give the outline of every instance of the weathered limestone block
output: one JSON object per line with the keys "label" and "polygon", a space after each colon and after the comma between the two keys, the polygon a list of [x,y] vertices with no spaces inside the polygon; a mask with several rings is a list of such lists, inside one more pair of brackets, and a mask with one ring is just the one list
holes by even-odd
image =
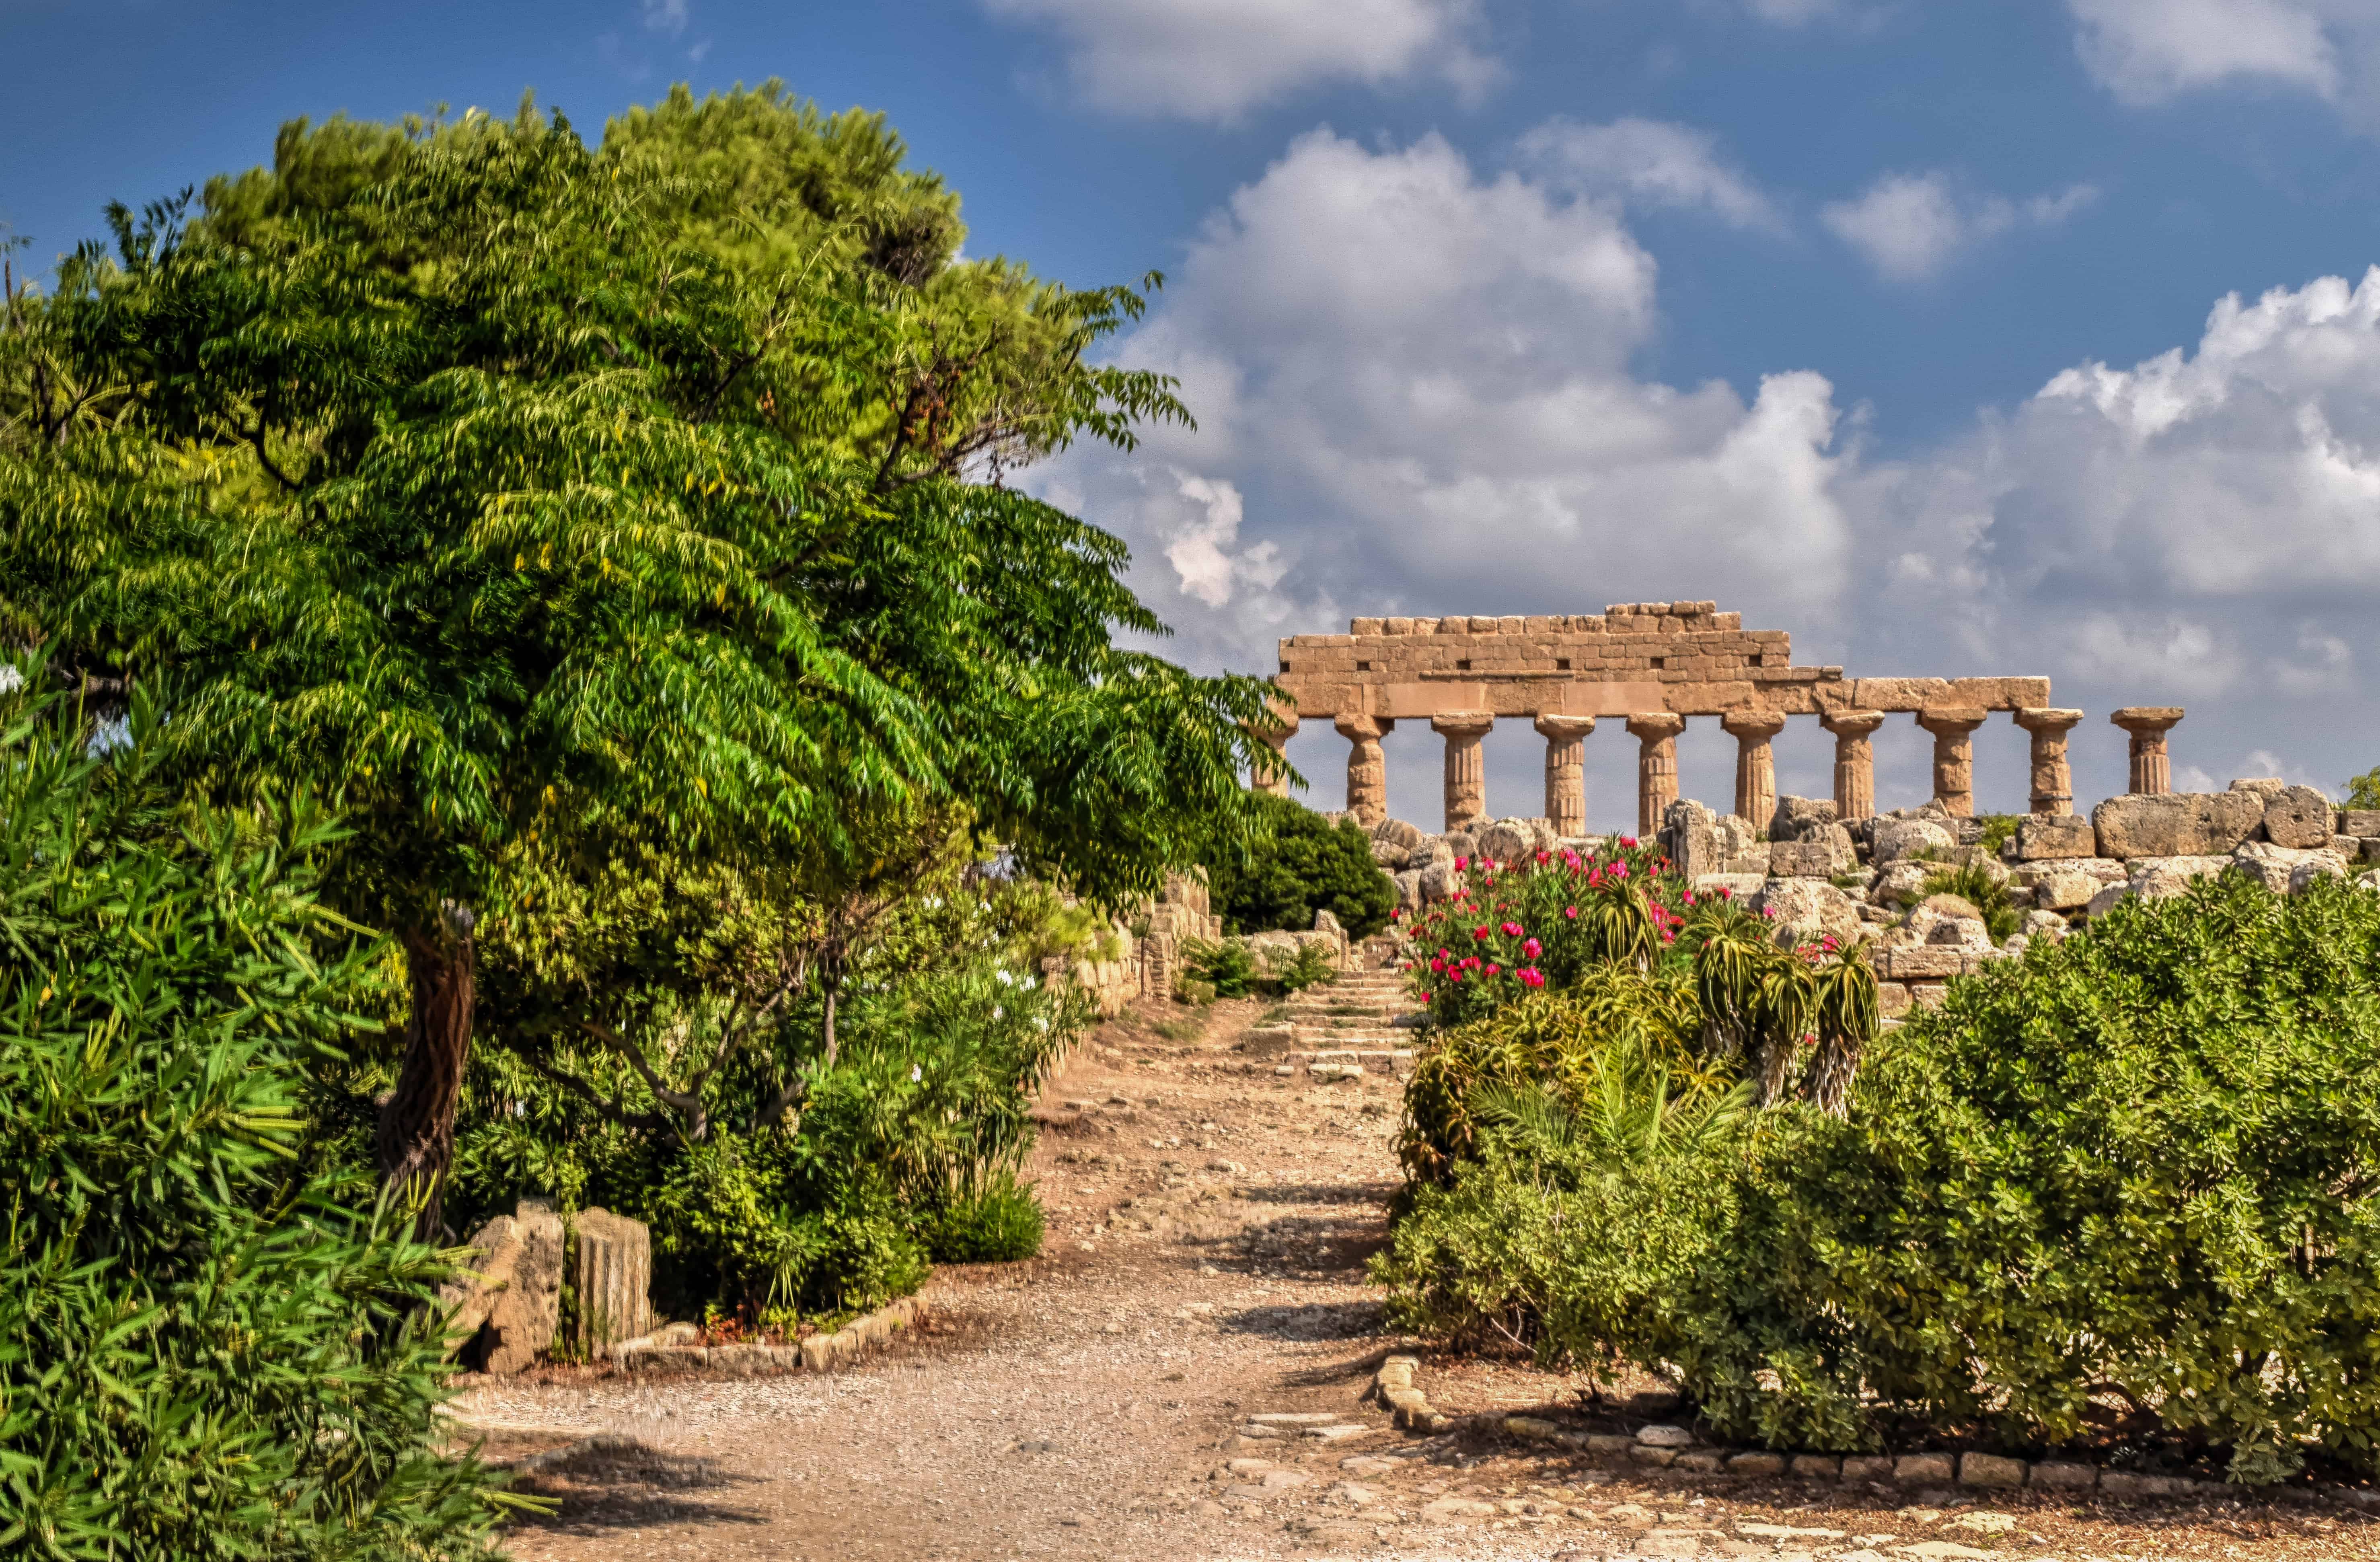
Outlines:
{"label": "weathered limestone block", "polygon": [[1662,824],[1661,848],[1677,870],[1690,881],[1706,874],[1723,872],[1728,854],[1717,816],[1709,807],[1693,799],[1681,799],[1668,806]]}
{"label": "weathered limestone block", "polygon": [[2091,816],[2100,856],[2122,859],[2220,856],[2230,852],[2255,833],[2262,824],[2265,801],[2252,791],[2215,793],[2136,795],[2107,799],[2095,808]]}
{"label": "weathered limestone block", "polygon": [[2380,837],[2380,810],[2350,810],[2341,811],[2338,817],[2338,828],[2339,833],[2358,838]]}
{"label": "weathered limestone block", "polygon": [[1755,900],[1763,892],[1767,877],[1766,873],[1724,872],[1702,875],[1691,881],[1693,887],[1698,896],[1724,892],[1729,897],[1749,902]]}
{"label": "weathered limestone block", "polygon": [[1382,821],[1371,830],[1375,841],[1387,843],[1410,853],[1422,847],[1428,838],[1419,827],[1406,821],[1389,818]]}
{"label": "weathered limestone block", "polygon": [[1537,837],[1531,822],[1518,819],[1505,819],[1480,827],[1475,831],[1478,855],[1502,864],[1510,864],[1532,859],[1537,848]]}
{"label": "weathered limestone block", "polygon": [[2232,855],[2229,870],[2251,879],[2278,895],[2302,889],[2313,878],[2326,875],[2346,876],[2347,859],[2331,849],[2297,849],[2260,840],[2242,844]]}
{"label": "weathered limestone block", "polygon": [[465,1361],[494,1374],[512,1374],[527,1369],[552,1343],[558,1320],[565,1258],[565,1227],[550,1199],[522,1199],[514,1215],[494,1217],[469,1242],[477,1253],[468,1273],[439,1287],[440,1301],[452,1312],[452,1329],[464,1337],[459,1350]]}
{"label": "weathered limestone block", "polygon": [[2333,832],[2334,810],[2327,796],[2309,787],[2287,787],[2266,796],[2263,820],[2265,837],[2276,846],[2301,849],[2328,848]]}
{"label": "weathered limestone block", "polygon": [[1837,807],[1832,799],[1811,799],[1785,796],[1779,798],[1767,827],[1771,843],[1802,839],[1814,829],[1837,823]]}
{"label": "weathered limestone block", "polygon": [[2279,777],[2233,778],[2228,784],[2228,790],[2255,793],[2268,799],[2289,788],[2286,780]]}
{"label": "weathered limestone block", "polygon": [[1845,892],[1819,878],[1772,878],[1763,886],[1762,909],[1776,912],[1772,923],[1779,942],[1815,942],[1830,935],[1845,946],[1861,937],[1862,923],[1856,903]]}
{"label": "weathered limestone block", "polygon": [[2034,941],[2055,941],[2067,935],[2069,928],[2066,919],[2051,910],[2035,909],[2026,913],[2020,929],[2021,933]]}
{"label": "weathered limestone block", "polygon": [[1869,889],[1870,903],[1881,905],[1911,905],[1923,898],[1923,884],[1930,873],[1929,865],[1912,861],[1900,861],[1890,864],[1878,873]]}
{"label": "weathered limestone block", "polygon": [[1455,871],[1451,859],[1444,861],[1434,861],[1418,875],[1417,885],[1424,904],[1437,904],[1451,899],[1460,876]]}
{"label": "weathered limestone block", "polygon": [[1800,840],[1770,843],[1767,867],[1771,877],[1830,879],[1857,868],[1857,855],[1849,833],[1842,825],[1828,824]]}
{"label": "weathered limestone block", "polygon": [[650,1230],[644,1224],[594,1206],[578,1212],[572,1224],[577,1250],[576,1281],[579,1346],[590,1355],[606,1354],[613,1344],[648,1333],[652,1322],[650,1296],[651,1265]]}
{"label": "weathered limestone block", "polygon": [[2097,851],[2096,836],[2091,820],[2070,812],[2031,814],[2019,823],[2015,836],[2018,859],[2023,861],[2093,857]]}
{"label": "weathered limestone block", "polygon": [[1375,838],[1370,842],[1370,850],[1375,862],[1390,874],[1402,871],[1409,866],[1412,853],[1408,848],[1392,842]]}
{"label": "weathered limestone block", "polygon": [[1391,875],[1397,890],[1399,907],[1409,915],[1423,909],[1425,901],[1421,887],[1422,872],[1414,870],[1407,870]]}
{"label": "weathered limestone block", "polygon": [[1957,844],[1956,837],[1945,824],[1923,818],[1878,819],[1872,836],[1872,860],[1880,868],[1927,850],[1945,858]]}

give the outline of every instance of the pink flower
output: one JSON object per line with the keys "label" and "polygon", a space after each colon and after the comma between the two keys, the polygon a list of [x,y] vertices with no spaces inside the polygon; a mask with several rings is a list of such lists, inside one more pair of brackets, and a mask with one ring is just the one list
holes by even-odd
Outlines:
{"label": "pink flower", "polygon": [[1624,836],[1620,838],[1621,847],[1629,848],[1635,848],[1639,844],[1636,837],[1630,836]]}
{"label": "pink flower", "polygon": [[1524,968],[1513,973],[1524,985],[1531,988],[1542,988],[1546,982],[1542,973],[1533,968]]}
{"label": "pink flower", "polygon": [[1492,977],[1500,974],[1500,967],[1491,962],[1485,967],[1484,974]]}
{"label": "pink flower", "polygon": [[1542,946],[1537,938],[1532,937],[1526,940],[1523,946],[1523,951],[1525,957],[1533,960],[1542,953]]}
{"label": "pink flower", "polygon": [[1426,992],[1419,995],[1419,1001],[1426,1004],[1431,1001],[1432,995]]}
{"label": "pink flower", "polygon": [[1470,859],[1459,856],[1455,860],[1453,865],[1455,871],[1462,872],[1468,867]]}
{"label": "pink flower", "polygon": [[1536,862],[1541,866],[1547,864],[1549,860],[1549,853],[1541,849],[1536,853]]}
{"label": "pink flower", "polygon": [[1695,893],[1690,890],[1683,893],[1682,903],[1690,907],[1696,903]]}
{"label": "pink flower", "polygon": [[1442,974],[1447,967],[1444,958],[1433,958],[1430,962],[1430,969],[1434,973]]}
{"label": "pink flower", "polygon": [[1565,908],[1564,913],[1565,919],[1575,920],[1579,914],[1579,909],[1577,906],[1572,905]]}
{"label": "pink flower", "polygon": [[1762,913],[1765,920],[1775,920],[1778,914],[1776,909],[1772,907],[1764,907]]}
{"label": "pink flower", "polygon": [[1719,885],[1715,892],[1723,899],[1731,899],[1731,889],[1725,885]]}
{"label": "pink flower", "polygon": [[1485,924],[1473,929],[1473,935],[1475,941],[1485,941],[1490,934],[1490,931]]}
{"label": "pink flower", "polygon": [[1501,924],[1501,932],[1507,936],[1520,936],[1524,931],[1521,925],[1515,922],[1508,921]]}

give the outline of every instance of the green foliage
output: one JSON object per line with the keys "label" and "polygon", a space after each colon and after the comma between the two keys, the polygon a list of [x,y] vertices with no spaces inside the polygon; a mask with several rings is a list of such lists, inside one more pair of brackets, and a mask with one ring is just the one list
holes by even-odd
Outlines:
{"label": "green foliage", "polygon": [[[1033,1141],[1029,1111],[1050,1065],[1090,1019],[1086,1000],[1069,985],[1040,982],[1026,958],[1045,940],[1051,897],[1038,885],[970,884],[955,842],[909,877],[920,891],[892,905],[844,971],[833,1056],[820,1051],[822,994],[760,985],[737,997],[696,987],[675,996],[638,988],[609,1013],[619,1028],[554,1032],[540,1046],[481,1054],[468,1081],[455,1163],[455,1200],[470,1219],[508,1207],[525,1190],[550,1190],[567,1206],[599,1203],[654,1226],[657,1301],[687,1314],[715,1300],[744,1315],[830,1316],[875,1305],[916,1287],[946,1214],[1008,1189]],[[506,973],[519,956],[495,946],[488,965]],[[745,910],[729,929],[766,927]],[[518,996],[498,994],[492,1007],[510,1013]]]}
{"label": "green foliage", "polygon": [[1423,1187],[1380,1269],[1408,1325],[1444,1330],[1498,1327],[1594,1370],[1618,1359],[1676,1372],[1716,1431],[1783,1447],[1875,1447],[1894,1416],[2024,1447],[2058,1446],[2114,1431],[2177,1435],[2229,1450],[2233,1480],[2280,1479],[2313,1448],[2368,1470],[2380,1460],[2380,1359],[2367,1309],[2380,1284],[2380,1221],[2368,1196],[2380,1119],[2380,897],[2329,881],[2286,898],[2218,878],[2173,899],[2130,903],[2079,935],[1953,984],[1943,1009],[1918,1013],[1873,1050],[1841,1120],[1791,1105],[1641,1163],[1622,1178],[1552,1133],[1486,1134],[1451,1187]]}
{"label": "green foliage", "polygon": [[315,879],[338,833],[302,799],[271,814],[167,813],[150,771],[160,719],[145,695],[104,760],[85,752],[80,714],[51,700],[12,709],[0,747],[0,1157],[10,1170],[0,1281],[0,1547],[11,1555],[156,1560],[308,1556],[392,1559],[480,1554],[495,1508],[485,1470],[435,1452],[445,1390],[431,1287],[452,1271],[308,1137],[309,1075],[355,1027],[378,948],[318,903]]}
{"label": "green foliage", "polygon": [[1271,978],[1284,993],[1295,994],[1331,981],[1337,975],[1331,956],[1320,942],[1306,942],[1300,945],[1294,958]]}
{"label": "green foliage", "polygon": [[2380,767],[2348,779],[2347,785],[2348,792],[2342,806],[2349,809],[2362,810],[2380,810]]}
{"label": "green foliage", "polygon": [[1209,992],[1208,1002],[1213,998],[1235,999],[1249,996],[1260,976],[1245,939],[1228,937],[1219,943],[1195,939],[1186,940],[1182,949],[1187,981],[1204,985]]}
{"label": "green foliage", "polygon": [[932,1257],[941,1262],[975,1263],[1018,1261],[1038,1255],[1044,1234],[1044,1213],[1031,1187],[1018,1182],[1012,1174],[1003,1173],[973,1190],[953,1197],[939,1213],[927,1239]]}
{"label": "green foliage", "polygon": [[195,795],[243,803],[306,787],[354,823],[325,888],[346,911],[397,934],[419,999],[380,1144],[391,1175],[437,1181],[451,1125],[440,1117],[471,1035],[468,993],[474,921],[520,903],[516,873],[595,876],[625,854],[784,873],[822,913],[874,891],[877,822],[947,809],[1009,847],[1018,863],[1102,904],[1150,892],[1202,842],[1234,837],[1251,809],[1239,780],[1263,690],[1253,679],[1201,679],[1114,641],[1162,628],[1124,586],[1123,543],[992,478],[1080,436],[1129,445],[1138,421],[1187,417],[1162,377],[1092,364],[1090,352],[1144,308],[1139,288],[1064,289],[1002,261],[961,259],[954,200],[870,117],[823,118],[773,89],[698,103],[681,92],[590,150],[561,117],[285,128],[272,169],[212,183],[194,220],[176,204],[117,215],[116,253],[76,256],[49,298],[11,301],[0,366],[0,626],[17,641],[55,646],[57,674],[98,689],[168,686],[175,711],[159,759]]}
{"label": "green foliage", "polygon": [[1996,878],[1983,862],[1972,861],[1927,874],[1920,890],[1925,897],[1946,893],[1966,900],[1980,912],[1991,939],[1997,946],[2013,934],[2022,924],[2022,916],[2012,903],[2005,880]]}
{"label": "green foliage", "polygon": [[1986,855],[1997,858],[2004,845],[2014,837],[2025,816],[2014,814],[1987,814],[1976,816],[1975,821],[1981,827],[1980,848]]}
{"label": "green foliage", "polygon": [[1229,933],[1244,934],[1274,930],[1305,931],[1315,927],[1317,912],[1330,910],[1354,941],[1364,939],[1386,926],[1396,902],[1394,887],[1371,855],[1369,838],[1351,818],[1334,824],[1293,799],[1258,793],[1250,795],[1257,810],[1255,833],[1243,848],[1235,838],[1213,842],[1203,860],[1208,871],[1211,903]]}

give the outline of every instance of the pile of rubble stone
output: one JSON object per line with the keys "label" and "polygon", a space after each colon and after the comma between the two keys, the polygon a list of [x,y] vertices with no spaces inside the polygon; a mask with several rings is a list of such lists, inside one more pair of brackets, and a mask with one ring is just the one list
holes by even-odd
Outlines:
{"label": "pile of rubble stone", "polygon": [[[1781,936],[1864,946],[1880,980],[1887,1016],[1939,1001],[1945,981],[2068,932],[2129,898],[2177,896],[2194,879],[2231,872],[2279,893],[2298,893],[2317,877],[2357,878],[2380,860],[2380,811],[2339,810],[2321,791],[2272,779],[2237,779],[2226,792],[2123,796],[2104,800],[2089,814],[2025,815],[1995,851],[1985,847],[1984,821],[1953,815],[1938,803],[1842,822],[1832,800],[1782,797],[1764,828],[1686,799],[1669,806],[1659,846],[1699,891],[1719,888],[1774,917]],[[1546,820],[1505,819],[1434,836],[1392,819],[1370,831],[1375,859],[1395,884],[1406,916],[1451,896],[1461,859],[1516,861],[1566,847],[1586,855],[1609,847],[1609,836],[1561,837]],[[1925,894],[1929,877],[1971,863],[2004,888],[2023,920],[2017,933],[1995,943],[1974,907],[1953,897]]]}

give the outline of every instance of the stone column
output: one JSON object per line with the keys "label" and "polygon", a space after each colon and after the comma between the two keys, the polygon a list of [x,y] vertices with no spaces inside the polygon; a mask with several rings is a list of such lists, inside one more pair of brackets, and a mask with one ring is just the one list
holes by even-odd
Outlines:
{"label": "stone column", "polygon": [[1535,727],[1547,740],[1545,779],[1546,816],[1560,836],[1575,836],[1585,834],[1585,797],[1584,780],[1584,741],[1596,726],[1596,717],[1541,713],[1535,719]]}
{"label": "stone column", "polygon": [[2039,815],[2068,815],[2074,812],[2070,768],[2067,750],[2069,732],[2085,716],[2082,710],[2049,708],[2022,708],[2012,713],[2015,723],[2031,733],[2031,812]]}
{"label": "stone column", "polygon": [[1640,739],[1639,840],[1649,840],[1658,833],[1668,806],[1678,799],[1679,788],[1675,742],[1686,721],[1682,715],[1668,713],[1632,714],[1626,720],[1627,730]]}
{"label": "stone column", "polygon": [[2135,795],[2165,795],[2171,791],[2168,733],[2185,714],[2181,707],[2128,707],[2112,712],[2110,721],[2130,733],[2130,791]]}
{"label": "stone column", "polygon": [[1385,763],[1380,745],[1380,738],[1394,726],[1392,718],[1342,714],[1334,718],[1335,730],[1352,742],[1347,770],[1346,808],[1367,831],[1387,819]]}
{"label": "stone column", "polygon": [[1875,810],[1873,770],[1872,735],[1884,722],[1884,713],[1875,711],[1842,711],[1821,716],[1822,726],[1836,737],[1835,791],[1839,822],[1847,823],[1873,816]]}
{"label": "stone column", "polygon": [[1298,729],[1300,718],[1293,714],[1284,714],[1276,709],[1268,723],[1244,723],[1245,728],[1254,739],[1271,750],[1270,758],[1259,755],[1251,763],[1250,785],[1254,790],[1285,798],[1289,795],[1288,774],[1283,753],[1286,744]]}
{"label": "stone column", "polygon": [[1429,719],[1432,729],[1445,738],[1444,829],[1450,832],[1464,829],[1484,814],[1484,762],[1480,743],[1493,725],[1494,715],[1485,711],[1442,713]]}
{"label": "stone column", "polygon": [[1934,736],[1934,796],[1952,817],[1971,817],[1974,811],[1973,750],[1973,734],[1987,718],[1987,712],[1977,707],[1925,710],[1917,714],[1917,725]]}
{"label": "stone column", "polygon": [[1738,739],[1739,749],[1735,792],[1735,813],[1758,830],[1766,831],[1776,808],[1777,792],[1772,740],[1787,723],[1783,713],[1768,711],[1745,711],[1728,714],[1721,718],[1722,729]]}

